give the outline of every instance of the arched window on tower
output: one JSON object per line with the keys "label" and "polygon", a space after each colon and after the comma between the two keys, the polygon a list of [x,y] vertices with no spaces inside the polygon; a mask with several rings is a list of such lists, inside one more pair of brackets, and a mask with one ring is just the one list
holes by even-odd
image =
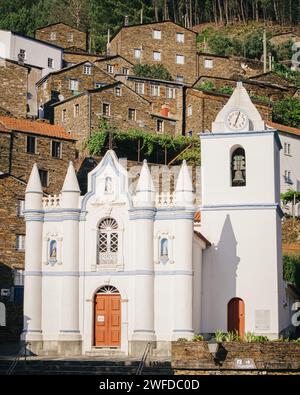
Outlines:
{"label": "arched window on tower", "polygon": [[241,147],[239,147],[233,150],[231,157],[231,186],[235,187],[239,187],[246,186],[246,161],[245,150]]}
{"label": "arched window on tower", "polygon": [[98,227],[98,264],[117,264],[119,244],[118,223],[112,218],[104,218],[100,223]]}

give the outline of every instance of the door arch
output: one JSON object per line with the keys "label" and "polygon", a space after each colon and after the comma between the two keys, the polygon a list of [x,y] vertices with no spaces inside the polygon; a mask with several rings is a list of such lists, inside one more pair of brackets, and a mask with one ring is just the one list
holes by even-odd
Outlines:
{"label": "door arch", "polygon": [[243,337],[245,333],[245,304],[243,300],[239,298],[235,298],[231,299],[228,304],[227,310],[228,318],[228,332],[236,331],[237,332],[239,336]]}
{"label": "door arch", "polygon": [[94,346],[99,347],[120,347],[121,343],[121,296],[117,288],[110,285],[107,285],[100,288],[95,294],[94,307]]}

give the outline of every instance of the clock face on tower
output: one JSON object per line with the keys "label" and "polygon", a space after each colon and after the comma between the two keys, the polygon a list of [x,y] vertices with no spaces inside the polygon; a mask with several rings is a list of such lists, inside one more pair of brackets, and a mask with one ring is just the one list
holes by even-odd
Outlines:
{"label": "clock face on tower", "polygon": [[226,123],[229,129],[232,130],[236,131],[245,129],[245,128],[248,124],[248,117],[246,113],[241,110],[237,109],[233,109],[235,110],[230,111],[228,115],[227,116]]}

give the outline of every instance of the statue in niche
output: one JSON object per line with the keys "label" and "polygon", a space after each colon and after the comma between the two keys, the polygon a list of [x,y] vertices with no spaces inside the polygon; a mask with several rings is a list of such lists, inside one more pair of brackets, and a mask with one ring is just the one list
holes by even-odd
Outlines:
{"label": "statue in niche", "polygon": [[49,254],[50,259],[54,259],[53,260],[57,258],[57,244],[56,240],[51,240],[50,245],[50,256]]}
{"label": "statue in niche", "polygon": [[162,261],[166,262],[168,259],[168,239],[166,238],[162,238],[160,244],[160,256]]}
{"label": "statue in niche", "polygon": [[105,180],[105,187],[104,192],[107,193],[111,193],[113,192],[112,187],[112,178],[110,177],[106,177]]}

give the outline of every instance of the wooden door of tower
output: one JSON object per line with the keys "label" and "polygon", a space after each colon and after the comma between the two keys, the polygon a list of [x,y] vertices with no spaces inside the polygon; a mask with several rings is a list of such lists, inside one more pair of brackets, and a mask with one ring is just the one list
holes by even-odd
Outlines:
{"label": "wooden door of tower", "polygon": [[121,302],[119,294],[97,294],[95,300],[95,346],[102,347],[120,347],[121,341]]}
{"label": "wooden door of tower", "polygon": [[245,305],[243,300],[239,298],[232,298],[228,304],[228,332],[237,331],[239,336],[243,337],[245,333]]}

